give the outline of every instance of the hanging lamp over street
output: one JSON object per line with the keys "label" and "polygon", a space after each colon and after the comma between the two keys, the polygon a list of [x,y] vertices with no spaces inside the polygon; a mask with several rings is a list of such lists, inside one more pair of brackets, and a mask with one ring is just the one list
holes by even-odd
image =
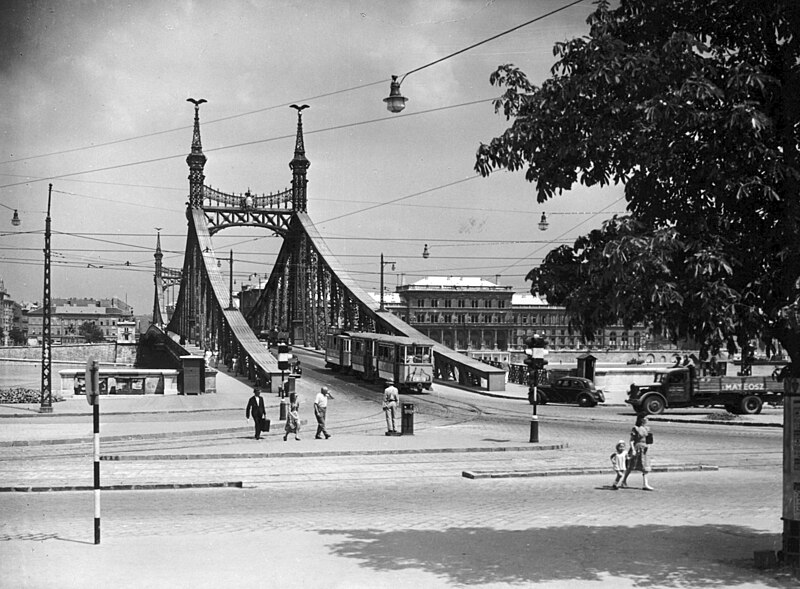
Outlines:
{"label": "hanging lamp over street", "polygon": [[387,98],[383,99],[386,104],[389,111],[393,113],[400,113],[405,107],[405,103],[408,99],[400,94],[400,82],[397,81],[397,76],[393,74],[390,86],[390,94]]}
{"label": "hanging lamp over street", "polygon": [[549,227],[549,223],[546,216],[546,213],[543,212],[540,220],[538,224],[538,228],[542,231],[546,231]]}

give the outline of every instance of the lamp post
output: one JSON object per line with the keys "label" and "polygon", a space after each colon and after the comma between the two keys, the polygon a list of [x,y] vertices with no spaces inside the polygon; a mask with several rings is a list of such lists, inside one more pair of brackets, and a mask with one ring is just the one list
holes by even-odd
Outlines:
{"label": "lamp post", "polygon": [[231,248],[230,252],[229,263],[229,304],[228,309],[230,310],[235,309],[233,293],[233,252]]}
{"label": "lamp post", "polygon": [[385,261],[383,252],[380,256],[380,266],[381,264],[380,273],[380,306],[379,311],[385,311],[384,298],[384,268],[386,264],[392,264],[392,270],[396,269],[395,268],[395,261]]}
{"label": "lamp post", "polygon": [[42,360],[40,413],[52,413],[51,364],[51,219],[50,214],[51,204],[52,184],[49,184],[46,222],[45,227],[44,268],[43,293],[42,336]]}

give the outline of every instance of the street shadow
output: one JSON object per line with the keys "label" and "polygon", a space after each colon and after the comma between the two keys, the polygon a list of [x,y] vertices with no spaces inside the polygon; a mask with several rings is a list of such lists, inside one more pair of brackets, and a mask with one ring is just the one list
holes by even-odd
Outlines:
{"label": "street shadow", "polygon": [[76,539],[66,538],[55,536],[53,539],[65,542],[69,542],[73,543],[89,545],[95,545],[93,541],[78,540]]}
{"label": "street shadow", "polygon": [[780,534],[762,532],[746,527],[730,525],[677,526],[646,524],[639,526],[592,526],[570,525],[522,530],[498,530],[491,528],[452,528],[441,531],[427,530],[382,531],[367,529],[341,529],[317,530],[321,534],[346,537],[330,546],[334,555],[361,561],[361,566],[379,571],[421,570],[440,577],[457,586],[504,584],[527,586],[576,580],[583,581],[610,582],[614,577],[630,579],[640,586],[678,587],[697,586],[714,588],[733,587],[755,583],[765,587],[797,587],[797,579],[793,580],[781,569],[763,571],[753,568],[754,550],[778,549],[781,544]]}

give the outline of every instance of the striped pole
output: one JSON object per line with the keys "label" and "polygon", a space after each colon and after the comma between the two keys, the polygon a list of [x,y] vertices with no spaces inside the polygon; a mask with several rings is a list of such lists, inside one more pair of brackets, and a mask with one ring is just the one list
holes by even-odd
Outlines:
{"label": "striped pole", "polygon": [[93,433],[94,455],[94,544],[100,544],[100,434],[100,404],[98,395],[93,406]]}

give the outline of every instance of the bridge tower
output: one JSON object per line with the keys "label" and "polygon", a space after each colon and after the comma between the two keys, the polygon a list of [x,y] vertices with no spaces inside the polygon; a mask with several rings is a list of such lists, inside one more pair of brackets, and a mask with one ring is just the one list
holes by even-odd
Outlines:
{"label": "bridge tower", "polygon": [[154,300],[153,307],[152,322],[160,327],[164,326],[167,319],[163,316],[162,311],[164,304],[163,295],[164,291],[162,274],[163,264],[162,265],[163,255],[160,240],[160,230],[158,230],[157,239],[156,250],[154,254],[155,262],[154,285]]}
{"label": "bridge tower", "polygon": [[[308,248],[305,242],[305,232],[290,228],[297,227],[297,223],[291,223],[288,237],[290,252],[289,281],[288,279],[290,330],[292,342],[307,344],[305,327],[308,314],[307,310],[309,273],[310,270],[306,253]],[[292,172],[292,206],[295,216],[299,213],[305,213],[307,209],[307,173],[310,163],[305,154],[302,120],[302,112],[309,105],[294,105],[290,106],[297,110],[297,128],[294,155],[289,165]]]}

